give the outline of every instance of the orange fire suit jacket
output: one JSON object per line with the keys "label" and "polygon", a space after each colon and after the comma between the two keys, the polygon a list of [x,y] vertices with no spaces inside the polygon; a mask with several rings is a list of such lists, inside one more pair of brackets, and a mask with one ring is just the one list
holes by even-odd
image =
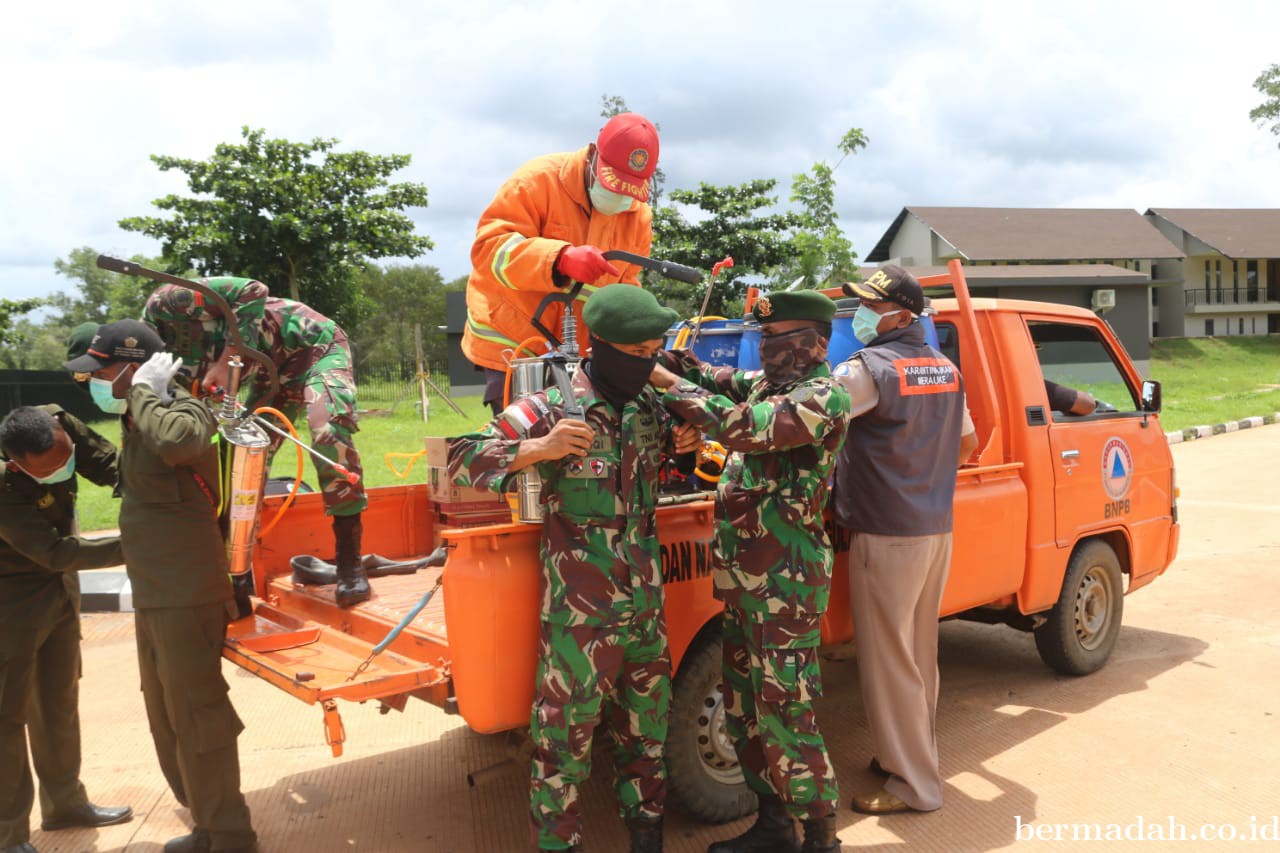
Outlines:
{"label": "orange fire suit jacket", "polygon": [[[528,162],[506,181],[480,219],[471,253],[473,268],[467,287],[467,321],[462,340],[463,353],[476,365],[505,371],[504,351],[511,350],[527,338],[538,334],[530,323],[537,305],[547,293],[560,291],[553,281],[554,265],[561,250],[570,245],[592,245],[604,251],[623,250],[648,257],[652,240],[652,214],[649,204],[634,202],[630,210],[614,215],[593,214],[584,184],[589,146],[578,151],[546,155]],[[582,303],[599,287],[619,281],[638,285],[639,266],[611,261],[623,273],[617,278],[607,274],[594,282],[586,282],[574,306],[580,349],[588,350],[586,329],[581,316]],[[560,336],[563,308],[553,304],[541,319],[544,325]]]}

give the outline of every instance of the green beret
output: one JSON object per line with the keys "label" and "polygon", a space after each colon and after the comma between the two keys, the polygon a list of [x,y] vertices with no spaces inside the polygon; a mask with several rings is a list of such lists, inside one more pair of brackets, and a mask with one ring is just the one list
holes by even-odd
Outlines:
{"label": "green beret", "polygon": [[72,330],[67,339],[67,361],[78,358],[86,353],[99,327],[98,323],[86,322],[79,325]]}
{"label": "green beret", "polygon": [[634,344],[661,338],[679,317],[676,311],[660,305],[653,294],[635,285],[617,283],[602,287],[589,297],[583,309],[583,318],[591,333],[601,339],[614,344]]}
{"label": "green beret", "polygon": [[784,291],[759,298],[753,306],[752,314],[759,323],[767,323],[794,320],[799,320],[823,323],[831,323],[837,308],[836,304],[828,297],[818,291]]}

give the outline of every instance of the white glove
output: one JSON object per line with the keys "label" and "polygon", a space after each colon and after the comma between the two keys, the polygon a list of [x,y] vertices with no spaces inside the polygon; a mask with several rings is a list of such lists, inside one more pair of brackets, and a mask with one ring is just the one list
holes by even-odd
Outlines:
{"label": "white glove", "polygon": [[168,389],[173,378],[181,367],[183,363],[181,358],[176,358],[170,353],[160,352],[152,355],[148,361],[138,368],[132,379],[132,385],[147,384],[153,389],[162,402],[169,402],[173,399]]}

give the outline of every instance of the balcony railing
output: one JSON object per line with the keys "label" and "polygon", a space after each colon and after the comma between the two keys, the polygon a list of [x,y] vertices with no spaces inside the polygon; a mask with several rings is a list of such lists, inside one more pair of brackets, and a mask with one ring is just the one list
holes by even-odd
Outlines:
{"label": "balcony railing", "polygon": [[1226,288],[1184,289],[1185,306],[1189,308],[1198,306],[1221,305],[1225,306],[1240,305],[1254,305],[1280,302],[1280,294],[1255,287],[1238,289]]}

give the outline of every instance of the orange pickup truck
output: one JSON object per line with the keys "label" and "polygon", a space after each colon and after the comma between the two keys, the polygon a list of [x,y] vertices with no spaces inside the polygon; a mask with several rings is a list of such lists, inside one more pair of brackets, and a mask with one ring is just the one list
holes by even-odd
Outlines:
{"label": "orange pickup truck", "polygon": [[[1032,631],[1042,659],[1060,672],[1083,676],[1106,663],[1120,628],[1124,595],[1156,579],[1175,558],[1179,534],[1174,467],[1159,421],[1160,384],[1142,380],[1107,324],[1085,309],[1025,301],[970,299],[959,261],[945,274],[920,280],[935,294],[935,323],[942,350],[961,368],[980,443],[974,458],[958,474],[953,562],[940,616],[980,620]],[[466,527],[467,518],[443,514],[424,484],[372,489],[365,519],[366,547],[388,557],[415,557],[445,546],[444,566],[373,580],[373,599],[346,611],[334,606],[332,587],[292,583],[289,559],[330,547],[319,495],[304,495],[255,547],[255,614],[231,625],[224,653],[230,660],[324,711],[325,735],[337,756],[344,736],[336,700],[377,701],[401,710],[412,695],[459,715],[477,732],[496,733],[527,727],[533,692],[539,598],[538,527],[496,522]],[[675,686],[667,755],[672,789],[690,811],[709,820],[728,820],[755,808],[724,734],[719,679],[719,604],[711,593],[712,495],[664,496],[658,518]],[[837,555],[830,609],[823,621],[823,643],[839,644],[852,639],[844,561]],[[1100,404],[1091,416],[1050,412],[1045,379],[1090,391]],[[442,589],[380,656],[361,669],[371,650],[442,576]],[[847,550],[848,535],[831,526],[833,548]],[[266,511],[279,510],[280,498],[267,498]]]}

